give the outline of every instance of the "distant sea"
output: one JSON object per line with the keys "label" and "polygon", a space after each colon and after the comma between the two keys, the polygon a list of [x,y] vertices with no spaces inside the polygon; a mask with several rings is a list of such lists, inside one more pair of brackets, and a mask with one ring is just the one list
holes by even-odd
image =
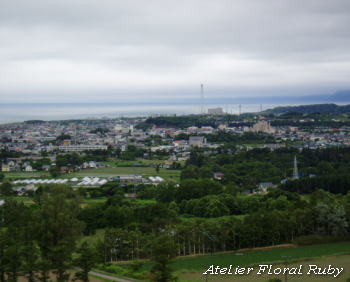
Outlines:
{"label": "distant sea", "polygon": [[[100,118],[107,117],[111,118],[128,117],[145,116],[165,114],[198,114],[201,110],[201,106],[195,103],[178,104],[174,103],[150,104],[133,104],[103,103],[74,103],[70,104],[60,103],[16,103],[11,104],[0,104],[0,124],[15,122],[19,122],[27,120],[59,120],[89,118]],[[241,112],[258,112],[261,108],[264,110],[279,106],[288,106],[304,104],[311,104],[309,103],[281,103],[275,104],[251,103],[241,104]],[[207,104],[205,108],[222,107],[226,113],[239,114],[239,104],[220,104],[210,103],[210,105]]]}

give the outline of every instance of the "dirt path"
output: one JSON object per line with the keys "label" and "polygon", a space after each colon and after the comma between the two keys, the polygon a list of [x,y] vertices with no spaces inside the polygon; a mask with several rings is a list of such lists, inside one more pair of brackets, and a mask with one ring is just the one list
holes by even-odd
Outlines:
{"label": "dirt path", "polygon": [[130,280],[125,279],[112,276],[93,271],[90,271],[89,274],[94,275],[94,276],[102,278],[111,280],[112,281],[129,282],[133,282]]}

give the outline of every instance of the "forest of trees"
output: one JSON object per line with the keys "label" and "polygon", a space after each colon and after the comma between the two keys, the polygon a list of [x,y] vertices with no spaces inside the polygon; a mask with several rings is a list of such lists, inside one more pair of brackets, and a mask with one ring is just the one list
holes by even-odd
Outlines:
{"label": "forest of trees", "polygon": [[63,186],[56,186],[35,196],[35,204],[27,206],[20,202],[8,200],[1,208],[0,249],[0,281],[17,281],[20,275],[26,277],[27,281],[49,281],[49,274],[50,272],[55,274],[57,281],[68,281],[68,271],[71,267],[73,260],[72,256],[76,246],[77,241],[84,228],[83,222],[79,221],[77,217],[80,211],[80,204],[79,195],[68,188]]}
{"label": "forest of trees", "polygon": [[[48,274],[56,276],[56,281],[87,280],[89,271],[95,264],[104,265],[117,261],[134,261],[137,268],[139,259],[152,259],[156,262],[147,277],[156,281],[168,281],[172,280],[169,264],[173,257],[275,245],[292,242],[305,243],[326,240],[348,240],[350,235],[350,148],[341,148],[300,151],[288,148],[271,151],[267,149],[256,149],[248,151],[221,148],[213,154],[197,149],[193,150],[189,160],[185,163],[179,182],[165,182],[155,186],[143,184],[124,186],[113,181],[95,189],[80,188],[74,191],[71,187],[56,185],[42,186],[31,195],[33,203],[25,205],[10,198],[0,207],[0,281],[18,281],[19,276],[26,277],[27,281],[49,281]],[[260,181],[272,181],[277,184],[265,193],[252,193]],[[294,156],[299,160],[300,179],[294,180],[285,178],[291,173]],[[103,236],[89,244],[81,241],[82,236],[90,236],[103,229]],[[81,204],[83,198],[102,198],[106,200],[98,203]],[[137,191],[138,199],[127,199],[123,195],[131,189]],[[4,182],[0,188],[1,197],[10,191],[8,184]],[[219,171],[225,173],[222,180],[213,179],[213,173]],[[71,271],[75,267],[82,269],[73,275]],[[168,280],[160,280],[167,274]],[[281,179],[287,179],[281,184]]]}
{"label": "forest of trees", "polygon": [[[349,236],[350,212],[350,192],[345,195],[335,195],[323,190],[314,191],[307,200],[298,194],[276,189],[265,195],[233,195],[225,190],[220,184],[208,183],[202,180],[184,184],[180,188],[170,183],[157,186],[152,196],[158,200],[151,204],[143,205],[133,201],[123,199],[115,186],[116,193],[106,203],[89,207],[83,209],[79,217],[86,225],[85,232],[92,233],[101,228],[106,228],[105,238],[99,247],[99,253],[103,252],[106,262],[110,261],[129,260],[150,257],[149,245],[157,234],[165,232],[172,236],[177,246],[177,255],[197,254],[231,250],[242,248],[274,245],[292,241],[298,237],[312,235],[342,237]],[[188,195],[189,190],[196,190]]]}

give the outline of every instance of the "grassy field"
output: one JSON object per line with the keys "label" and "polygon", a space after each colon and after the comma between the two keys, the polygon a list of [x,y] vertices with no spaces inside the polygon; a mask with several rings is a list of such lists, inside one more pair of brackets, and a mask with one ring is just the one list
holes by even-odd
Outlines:
{"label": "grassy field", "polygon": [[283,261],[283,257],[286,256],[290,257],[290,260],[295,260],[318,257],[322,256],[350,254],[350,242],[342,242],[338,243],[334,243],[297,247],[276,247],[257,250],[246,251],[200,256],[189,258],[180,258],[176,260],[173,266],[176,270],[184,269],[197,271],[201,271],[207,265],[215,264],[216,265],[230,265],[228,264],[244,266],[255,265],[261,263],[277,263]]}
{"label": "grassy field", "polygon": [[[224,280],[231,281],[266,281],[270,278],[277,278],[270,275],[256,275],[256,271],[252,274],[248,276],[220,275],[210,275],[206,277],[202,274],[205,271],[212,265],[226,267],[230,265],[243,267],[254,266],[261,264],[272,264],[275,268],[279,265],[285,265],[286,261],[285,257],[288,257],[288,265],[304,265],[304,270],[307,270],[309,264],[332,265],[336,267],[344,267],[346,273],[341,276],[341,280],[328,277],[321,277],[314,275],[297,276],[290,277],[289,281],[345,281],[344,279],[350,277],[350,242],[333,243],[299,247],[295,246],[281,246],[264,248],[249,250],[240,250],[236,252],[223,253],[212,255],[202,255],[187,257],[177,258],[172,265],[173,268],[180,281],[212,281]],[[149,271],[152,265],[150,262],[145,262],[142,271]],[[117,264],[116,268],[124,267],[128,268],[128,265],[122,264]]]}
{"label": "grassy field", "polygon": [[93,177],[114,177],[120,175],[125,175],[140,174],[146,177],[151,176],[159,176],[169,180],[171,179],[175,180],[179,180],[180,174],[180,170],[172,170],[160,169],[159,173],[156,172],[155,168],[147,167],[105,167],[107,168],[88,169],[67,175],[65,176],[70,178],[75,177],[86,177],[84,176]]}
{"label": "grassy field", "polygon": [[162,164],[166,161],[164,160],[154,160],[142,159],[138,159],[133,161],[117,160],[108,162],[109,165],[122,167],[125,166],[133,166],[136,164],[140,164],[145,166],[149,166],[158,164]]}
{"label": "grassy field", "polygon": [[[89,275],[89,281],[92,282],[96,282],[109,281],[113,281],[111,280],[105,279],[97,277],[93,275]],[[26,282],[28,281],[27,278],[21,277],[19,277],[18,282]],[[72,271],[68,273],[70,273],[70,280],[68,281],[73,281],[74,275],[74,274]],[[55,281],[55,275],[50,275],[51,281]]]}
{"label": "grassy field", "polygon": [[[339,259],[339,263],[346,264],[347,260],[347,277],[350,276],[350,242],[342,242],[336,243],[299,247],[279,247],[267,249],[221,254],[210,256],[199,256],[191,258],[181,258],[175,261],[173,268],[179,273],[180,281],[204,281],[205,277],[201,274],[211,265],[228,266],[232,264],[234,266],[251,266],[264,263],[275,264],[284,263],[286,257],[291,261],[312,260],[304,263],[310,264],[314,261],[324,259],[326,264],[330,264],[337,265]],[[250,275],[244,278],[231,277],[233,275],[227,275],[220,278],[230,281],[265,281],[272,277],[266,276],[255,275],[256,277]],[[300,280],[294,280],[290,279],[289,281],[318,281],[318,277],[309,276],[301,278],[292,277]],[[214,282],[218,277],[214,276],[210,276]],[[333,256],[327,259],[321,258],[325,256]],[[333,281],[331,280],[322,280],[325,281]]]}
{"label": "grassy field", "polygon": [[86,241],[90,243],[91,244],[95,244],[97,241],[102,240],[103,240],[105,232],[105,229],[97,229],[94,235],[84,236],[80,239],[80,242],[82,242]]}
{"label": "grassy field", "polygon": [[[317,281],[330,282],[334,281],[341,282],[347,282],[347,279],[350,278],[350,255],[342,255],[338,256],[323,257],[312,259],[305,259],[298,262],[291,263],[286,266],[285,264],[273,264],[273,268],[284,267],[299,267],[299,265],[303,265],[302,270],[303,275],[287,275],[287,281],[292,282],[319,282]],[[199,272],[183,272],[179,274],[179,281],[185,282],[214,281],[224,281],[257,282],[265,282],[272,278],[278,278],[285,282],[285,275],[269,275],[265,274],[257,275],[258,268],[256,266],[250,275],[211,275],[207,277]],[[313,274],[307,275],[309,265],[315,265],[323,268],[331,265],[334,267],[344,268],[344,271],[336,278],[326,275],[315,275]]]}
{"label": "grassy field", "polygon": [[[18,202],[22,202],[26,205],[30,205],[34,203],[34,202],[33,198],[25,196],[12,196],[10,197],[0,197],[0,199],[10,200],[14,200]],[[82,202],[82,206],[86,206],[90,204],[94,204],[103,203],[108,199],[106,198],[99,198],[95,199],[83,199]]]}
{"label": "grassy field", "polygon": [[[112,177],[123,175],[143,175],[144,177],[155,176],[159,176],[167,180],[179,181],[180,177],[180,170],[174,170],[160,169],[158,173],[156,172],[155,168],[149,167],[104,167],[106,168],[89,169],[81,170],[81,171],[68,174],[63,174],[58,178],[68,178],[79,177],[81,178],[86,176],[89,177],[99,177],[103,178]],[[43,172],[5,172],[5,180],[25,179],[38,178],[44,179],[48,179],[52,178],[49,173]]]}
{"label": "grassy field", "polygon": [[4,175],[5,175],[5,179],[11,180],[14,179],[20,179],[39,178],[51,178],[50,174],[47,172],[42,171],[38,171],[36,172],[5,172]]}
{"label": "grassy field", "polygon": [[[26,205],[30,205],[34,203],[34,202],[33,198],[25,196],[9,196],[7,197],[0,197],[0,199],[10,200],[14,200],[18,202],[22,202]],[[95,204],[102,204],[106,202],[107,201],[107,197],[102,197],[104,198],[94,198],[82,199],[82,203],[81,206],[84,207]],[[141,205],[146,205],[156,203],[156,201],[154,200],[133,199],[132,199],[129,201],[134,201],[136,204]]]}

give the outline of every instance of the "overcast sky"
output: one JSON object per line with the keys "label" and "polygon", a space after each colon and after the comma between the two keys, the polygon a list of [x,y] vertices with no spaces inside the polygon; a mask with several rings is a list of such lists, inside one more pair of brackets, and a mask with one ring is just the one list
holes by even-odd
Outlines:
{"label": "overcast sky", "polygon": [[198,96],[200,83],[204,83],[207,97],[229,97],[247,95],[303,95],[329,93],[350,87],[350,0],[344,0],[139,0],[20,0],[0,0],[0,102],[37,101],[71,102],[78,101],[142,101],[153,99],[193,98]]}

